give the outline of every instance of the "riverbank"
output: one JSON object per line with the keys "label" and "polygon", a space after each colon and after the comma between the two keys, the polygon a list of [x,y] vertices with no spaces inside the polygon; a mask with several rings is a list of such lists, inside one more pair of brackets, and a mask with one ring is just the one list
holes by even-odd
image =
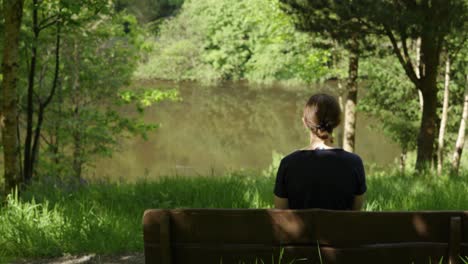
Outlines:
{"label": "riverbank", "polygon": [[[63,256],[65,254],[79,256],[84,254],[109,255],[120,255],[130,252],[143,252],[143,243],[141,227],[141,218],[145,209],[152,208],[271,208],[273,203],[272,192],[274,177],[258,176],[254,173],[243,172],[216,177],[167,177],[155,182],[141,181],[135,183],[115,182],[93,182],[85,184],[76,182],[43,181],[34,183],[23,195],[21,199],[10,197],[7,207],[0,209],[0,259],[39,259]],[[459,178],[427,176],[406,176],[383,171],[369,172],[367,199],[365,209],[371,211],[408,210],[468,210],[468,172],[463,172]]]}

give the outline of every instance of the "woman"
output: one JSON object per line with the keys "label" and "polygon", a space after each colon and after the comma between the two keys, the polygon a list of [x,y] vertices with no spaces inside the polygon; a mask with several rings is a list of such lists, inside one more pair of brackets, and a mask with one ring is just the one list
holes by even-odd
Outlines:
{"label": "woman", "polygon": [[333,129],[339,125],[341,113],[340,106],[334,97],[326,94],[315,94],[308,101],[305,107],[302,120],[304,125],[310,132],[310,145],[302,150],[295,151],[282,159],[278,171],[274,189],[275,199],[274,198],[275,208],[282,209],[294,209],[317,208],[336,210],[360,210],[363,204],[366,187],[364,167],[361,158],[357,155],[331,146]]}

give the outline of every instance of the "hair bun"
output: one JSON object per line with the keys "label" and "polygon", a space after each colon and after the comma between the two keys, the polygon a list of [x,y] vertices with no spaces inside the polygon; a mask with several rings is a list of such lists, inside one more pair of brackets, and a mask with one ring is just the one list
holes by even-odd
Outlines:
{"label": "hair bun", "polygon": [[319,129],[323,131],[332,132],[330,131],[334,128],[333,127],[330,123],[331,122],[325,121],[327,122],[322,122],[316,127]]}

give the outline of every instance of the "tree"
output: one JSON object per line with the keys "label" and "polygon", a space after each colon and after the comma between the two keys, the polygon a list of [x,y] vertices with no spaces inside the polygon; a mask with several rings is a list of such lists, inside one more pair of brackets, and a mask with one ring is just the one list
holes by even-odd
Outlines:
{"label": "tree", "polygon": [[365,38],[368,33],[367,28],[356,16],[348,6],[339,4],[338,1],[309,1],[287,0],[280,0],[284,5],[286,12],[293,15],[296,19],[296,24],[300,30],[319,33],[335,40],[343,46],[348,52],[348,76],[346,88],[347,92],[347,96],[345,106],[344,131],[343,146],[346,151],[354,151],[355,143],[356,115],[356,108],[357,104],[359,59],[365,44]]}
{"label": "tree", "polygon": [[[344,1],[343,3],[351,7],[359,18],[373,28],[375,32],[388,37],[396,56],[415,88],[422,93],[424,102],[418,141],[416,168],[420,170],[427,169],[433,155],[436,132],[437,108],[438,103],[437,94],[437,82],[441,53],[446,43],[446,36],[457,31],[466,37],[468,22],[468,3],[463,0],[454,0],[444,1],[440,0],[430,1],[366,1]],[[419,61],[419,77],[416,72],[414,64],[408,49],[408,40],[421,39],[421,51]]]}
{"label": "tree", "polygon": [[458,96],[462,98],[455,99],[452,105],[462,105],[462,110],[456,113],[457,119],[458,131],[455,144],[454,149],[451,155],[451,164],[450,173],[457,176],[459,172],[460,161],[462,154],[465,140],[466,124],[468,120],[468,75],[466,74],[468,71],[468,45],[466,45],[467,39],[460,38],[460,35],[451,36],[449,41],[451,53],[450,52],[450,57],[452,64],[452,86],[458,87],[457,91],[464,91],[463,96]]}
{"label": "tree", "polygon": [[5,34],[3,48],[2,75],[3,75],[2,86],[3,93],[2,100],[3,123],[2,126],[2,138],[4,150],[4,160],[5,166],[4,170],[5,186],[5,194],[7,194],[13,189],[19,185],[21,181],[20,179],[18,157],[19,149],[17,135],[17,90],[19,59],[19,43],[20,29],[23,12],[23,0],[15,0],[13,1],[3,1],[3,13],[5,16]]}
{"label": "tree", "polygon": [[[26,131],[24,147],[23,172],[25,182],[28,183],[32,178],[35,172],[39,153],[42,129],[47,109],[52,102],[58,89],[61,66],[61,54],[60,49],[62,45],[61,37],[63,29],[67,30],[70,28],[83,26],[84,22],[105,14],[110,8],[108,1],[98,0],[89,0],[78,3],[76,1],[58,0],[50,1],[46,2],[37,0],[33,0],[31,6],[32,16],[26,24],[30,25],[32,34],[30,44],[28,43],[31,53],[31,57],[27,64],[28,72],[28,77],[26,97]],[[47,81],[50,81],[50,85],[47,90],[43,84]],[[37,79],[37,69],[41,70]],[[53,53],[48,50],[53,48]],[[54,66],[49,68],[49,64]],[[33,119],[36,114],[36,120]]]}
{"label": "tree", "polygon": [[[86,169],[92,166],[97,156],[110,156],[119,145],[121,137],[132,135],[145,136],[148,132],[153,130],[158,125],[142,122],[142,113],[144,108],[153,103],[168,99],[174,99],[177,94],[173,91],[160,91],[155,89],[150,91],[122,91],[122,88],[129,85],[141,53],[143,44],[141,40],[142,32],[133,16],[114,12],[97,15],[89,9],[80,9],[74,17],[74,23],[66,26],[61,47],[60,56],[69,59],[61,61],[61,71],[57,93],[46,112],[41,135],[41,142],[45,145],[37,162],[37,171],[39,175],[53,175],[69,178],[81,179]],[[138,106],[137,114],[130,116],[121,114],[121,105],[136,102]],[[123,25],[123,21],[128,21],[131,29],[128,33]],[[52,73],[49,78],[54,78]]]}
{"label": "tree", "polygon": [[464,147],[465,137],[466,123],[468,119],[468,75],[466,75],[465,91],[463,109],[463,113],[460,122],[459,130],[457,139],[455,147],[452,158],[452,166],[451,170],[452,174],[458,175],[460,163],[461,155],[462,157],[462,152]]}
{"label": "tree", "polygon": [[449,92],[450,78],[450,60],[448,57],[446,60],[445,74],[444,91],[442,114],[439,130],[438,144],[437,153],[437,174],[441,176],[443,164],[444,137],[447,123],[448,113]]}
{"label": "tree", "polygon": [[[40,21],[39,20],[39,10],[42,3],[37,0],[32,0],[32,21],[31,28],[33,33],[33,37],[31,47],[31,55],[28,76],[27,105],[27,119],[26,123],[27,127],[26,132],[24,148],[23,173],[25,182],[29,182],[32,178],[36,161],[36,157],[38,153],[38,143],[45,109],[53,98],[56,89],[59,71],[60,45],[60,26],[61,20],[59,23],[60,14],[60,10],[56,13],[49,14]],[[54,79],[50,93],[45,100],[41,101],[41,99],[37,97],[36,98],[39,104],[38,115],[35,128],[33,132],[34,122],[33,123],[34,108],[34,91],[36,72],[38,57],[39,36],[42,31],[55,25],[57,27],[56,34],[55,56]],[[60,5],[60,0],[56,4]]]}

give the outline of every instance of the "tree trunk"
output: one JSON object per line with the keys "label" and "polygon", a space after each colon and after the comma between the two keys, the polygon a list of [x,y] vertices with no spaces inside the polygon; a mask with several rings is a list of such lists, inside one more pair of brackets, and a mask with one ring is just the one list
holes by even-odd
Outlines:
{"label": "tree trunk", "polygon": [[34,110],[33,101],[34,85],[36,68],[37,56],[37,48],[39,35],[38,14],[38,0],[33,0],[33,38],[31,52],[31,62],[28,77],[27,104],[27,125],[25,138],[24,151],[24,179],[27,184],[31,180],[33,171],[33,156],[34,156],[32,147],[33,131],[33,116]]}
{"label": "tree trunk", "polygon": [[[77,127],[76,125],[75,130],[73,133],[73,169],[75,176],[76,179],[81,179],[82,171],[82,151],[81,128],[81,124],[77,121]],[[74,110],[75,120],[79,121],[80,117],[80,111],[78,106]]]}
{"label": "tree trunk", "polygon": [[416,165],[416,170],[420,172],[429,169],[429,168],[434,151],[434,146],[436,131],[436,119],[437,115],[436,111],[437,107],[437,81],[440,51],[440,47],[437,47],[432,38],[431,33],[422,37],[421,43],[422,61],[424,68],[424,73],[421,73],[421,76],[418,89],[422,92],[424,101],[422,117],[418,140],[418,145]]}
{"label": "tree trunk", "polygon": [[444,94],[442,114],[440,125],[438,142],[437,157],[437,174],[441,176],[443,164],[443,159],[444,137],[447,120],[448,110],[449,91],[450,75],[450,61],[448,57],[446,63],[445,75]]}
{"label": "tree trunk", "polygon": [[453,175],[458,175],[460,162],[461,157],[464,145],[465,136],[466,124],[468,117],[468,75],[466,75],[466,79],[464,101],[463,112],[461,120],[457,139],[455,149],[453,155],[452,162],[452,166],[451,170]]}
{"label": "tree trunk", "polygon": [[40,135],[43,121],[44,117],[44,113],[45,109],[41,104],[39,107],[36,128],[34,133],[34,137],[31,155],[31,161],[30,168],[32,172],[36,173],[35,168],[35,164],[37,163],[38,159],[39,151]]}
{"label": "tree trunk", "polygon": [[405,174],[406,167],[406,163],[407,153],[406,149],[403,149],[401,154],[400,155],[400,174],[403,175]]}
{"label": "tree trunk", "polygon": [[54,133],[53,137],[56,139],[52,143],[52,146],[53,160],[56,165],[59,165],[60,161],[59,154],[61,141],[60,134],[60,130],[62,126],[63,104],[63,103],[62,87],[60,83],[57,88],[58,88],[57,93],[58,109],[56,115],[58,116],[55,118],[54,129]]}
{"label": "tree trunk", "polygon": [[[339,93],[338,102],[340,107],[341,113],[345,113],[344,112],[343,95],[342,83],[339,79],[337,83],[338,87],[338,95]],[[337,142],[336,142],[338,147],[343,148],[343,140],[344,136],[343,131],[345,129],[340,129],[336,132],[337,134],[336,139],[337,137]],[[343,118],[343,116],[339,117],[342,118]]]}
{"label": "tree trunk", "polygon": [[4,37],[2,71],[3,75],[2,88],[3,92],[2,105],[3,118],[2,135],[4,158],[4,169],[5,189],[4,196],[9,193],[21,183],[21,179],[19,173],[19,165],[18,161],[19,147],[17,139],[17,88],[19,61],[19,41],[20,29],[23,12],[23,0],[15,1],[3,1],[4,27],[5,33]]}
{"label": "tree trunk", "polygon": [[55,58],[55,63],[54,76],[50,93],[44,102],[40,102],[38,113],[38,117],[35,131],[34,135],[34,139],[32,148],[30,166],[31,173],[34,172],[34,168],[36,163],[38,159],[39,148],[39,144],[41,132],[45,111],[45,110],[50,103],[55,94],[57,86],[59,74],[60,56],[60,48],[61,40],[60,31],[61,27],[60,23],[57,23],[56,37]]}
{"label": "tree trunk", "polygon": [[81,179],[82,174],[83,160],[83,154],[82,137],[83,133],[82,128],[81,121],[80,94],[80,60],[79,45],[75,40],[73,48],[73,55],[74,65],[72,90],[73,92],[72,99],[72,103],[74,106],[74,110],[73,115],[74,123],[72,135],[73,141],[73,162],[72,166],[74,175],[76,179]]}
{"label": "tree trunk", "polygon": [[[420,70],[421,68],[421,38],[417,38],[416,43],[416,58],[415,71],[417,78],[420,78],[421,76]],[[423,96],[421,90],[418,89],[419,102],[420,108],[420,109],[421,114],[423,111],[423,107],[424,103]]]}
{"label": "tree trunk", "polygon": [[348,74],[347,91],[347,95],[345,109],[345,117],[343,145],[344,150],[351,152],[354,152],[355,146],[355,139],[356,117],[357,94],[358,90],[357,81],[358,75],[359,53],[359,44],[355,36],[352,40],[352,44],[350,50],[349,63]]}

